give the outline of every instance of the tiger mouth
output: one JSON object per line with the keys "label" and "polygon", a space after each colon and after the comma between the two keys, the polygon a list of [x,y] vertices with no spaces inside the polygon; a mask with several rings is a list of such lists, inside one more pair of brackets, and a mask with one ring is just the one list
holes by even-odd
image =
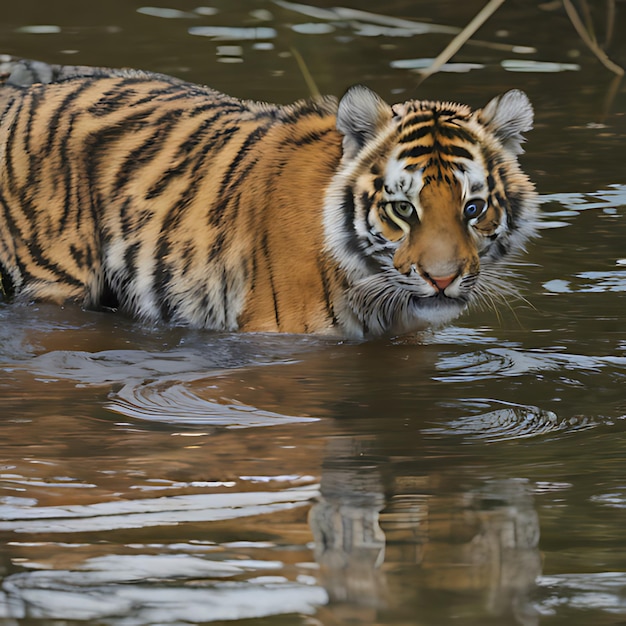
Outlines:
{"label": "tiger mouth", "polygon": [[442,292],[438,292],[431,295],[426,296],[412,295],[410,299],[411,304],[418,307],[423,306],[433,307],[442,306],[452,307],[450,306],[464,307],[468,306],[471,296],[469,295],[449,296]]}
{"label": "tiger mouth", "polygon": [[370,329],[377,327],[381,329],[412,327],[414,324],[438,322],[456,317],[468,304],[469,294],[450,296],[442,292],[427,294],[416,289],[417,285],[395,284],[379,275],[353,284],[348,296],[351,307],[359,319],[365,322]]}

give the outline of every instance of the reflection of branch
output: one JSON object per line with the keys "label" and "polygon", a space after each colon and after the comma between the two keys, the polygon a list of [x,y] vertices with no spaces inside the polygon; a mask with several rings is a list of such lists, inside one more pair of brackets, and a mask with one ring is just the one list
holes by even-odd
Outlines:
{"label": "reflection of branch", "polygon": [[433,62],[430,67],[421,72],[420,84],[429,76],[437,72],[465,43],[496,10],[506,0],[490,0],[483,8],[467,25],[449,44],[438,56]]}
{"label": "reflection of branch", "polygon": [[603,110],[603,114],[599,121],[604,122],[604,120],[609,114],[614,100],[617,93],[623,77],[615,74],[610,84],[604,101]]}
{"label": "reflection of branch", "polygon": [[596,56],[605,67],[619,76],[624,76],[624,69],[612,61],[596,42],[589,34],[585,28],[575,8],[570,0],[563,0],[564,7],[575,29],[583,41]]}

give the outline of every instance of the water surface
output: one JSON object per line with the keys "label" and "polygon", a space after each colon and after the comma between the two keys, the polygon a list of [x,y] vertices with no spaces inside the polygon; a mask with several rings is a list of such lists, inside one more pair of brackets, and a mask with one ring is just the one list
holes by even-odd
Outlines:
{"label": "water surface", "polygon": [[[321,92],[340,95],[351,83],[366,83],[391,102],[414,97],[461,100],[477,107],[508,88],[524,88],[535,105],[537,120],[522,161],[542,195],[543,231],[518,268],[525,298],[494,310],[472,311],[449,328],[408,338],[362,344],[299,336],[233,335],[145,326],[118,316],[43,305],[0,309],[0,625],[92,624],[118,626],[221,623],[288,625],[377,624],[615,625],[626,621],[626,561],[624,526],[626,511],[626,328],[626,92],[584,47],[562,11],[530,3],[507,2],[442,71],[417,87],[417,73],[484,4],[436,1],[305,5],[279,1],[219,1],[207,6],[181,1],[158,6],[116,0],[95,4],[25,0],[4,8],[0,31],[4,53],[57,62],[137,67],[174,74],[239,96],[286,103],[310,93],[294,54],[300,54]],[[622,19],[609,52],[624,63]],[[595,17],[600,37],[604,28],[599,12]]]}

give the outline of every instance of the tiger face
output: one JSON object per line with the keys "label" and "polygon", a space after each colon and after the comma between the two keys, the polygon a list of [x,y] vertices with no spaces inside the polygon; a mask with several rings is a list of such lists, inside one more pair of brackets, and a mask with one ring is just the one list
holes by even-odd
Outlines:
{"label": "tiger face", "polygon": [[520,251],[535,227],[536,196],[532,185],[520,169],[516,157],[521,151],[522,132],[532,127],[532,108],[524,93],[514,90],[490,102],[483,110],[473,111],[467,106],[441,102],[411,101],[390,107],[371,91],[359,86],[349,91],[339,105],[337,127],[344,136],[344,155],[340,171],[329,190],[324,214],[329,251],[345,269],[350,283],[344,303],[345,322],[367,334],[402,334],[429,325],[446,323],[460,314],[469,303],[509,294],[510,287],[502,282],[501,269],[494,269],[505,256]]}

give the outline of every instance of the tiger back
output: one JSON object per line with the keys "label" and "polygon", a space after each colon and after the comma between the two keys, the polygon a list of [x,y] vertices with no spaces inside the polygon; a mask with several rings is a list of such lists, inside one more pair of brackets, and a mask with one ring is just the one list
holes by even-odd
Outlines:
{"label": "tiger back", "polygon": [[339,102],[330,96],[285,106],[244,101],[168,76],[130,70],[52,66],[42,83],[40,69],[12,60],[10,67],[29,70],[28,81],[10,74],[0,92],[0,275],[6,300],[75,301],[88,308],[118,308],[141,319],[219,330],[335,333],[355,337],[412,332],[427,325],[449,322],[473,302],[511,295],[513,289],[502,277],[501,261],[520,250],[534,229],[537,196],[517,162],[523,132],[532,125],[532,109],[522,92],[510,92],[477,111],[451,103],[412,101],[390,106],[366,87],[353,87]]}

